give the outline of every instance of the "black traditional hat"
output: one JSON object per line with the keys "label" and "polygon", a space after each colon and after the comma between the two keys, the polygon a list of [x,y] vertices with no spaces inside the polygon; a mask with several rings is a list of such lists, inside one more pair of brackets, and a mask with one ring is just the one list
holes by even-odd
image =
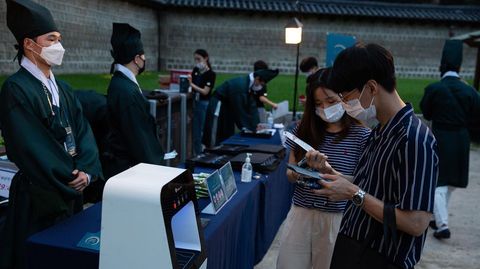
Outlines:
{"label": "black traditional hat", "polygon": [[260,79],[266,83],[267,83],[274,78],[279,74],[279,70],[277,69],[274,70],[270,69],[262,69],[254,72],[254,77],[260,77]]}
{"label": "black traditional hat", "polygon": [[446,40],[443,49],[441,61],[441,72],[443,73],[449,71],[458,71],[461,65],[463,56],[463,42],[460,40]]}
{"label": "black traditional hat", "polygon": [[15,37],[19,46],[22,46],[24,38],[33,38],[50,32],[59,31],[49,10],[43,6],[28,0],[7,0],[7,25],[8,27]]}
{"label": "black traditional hat", "polygon": [[128,63],[133,60],[136,55],[140,55],[144,54],[143,44],[142,44],[140,31],[125,23],[113,23],[113,30],[111,40],[112,49],[111,54],[114,59],[114,63],[124,64]]}

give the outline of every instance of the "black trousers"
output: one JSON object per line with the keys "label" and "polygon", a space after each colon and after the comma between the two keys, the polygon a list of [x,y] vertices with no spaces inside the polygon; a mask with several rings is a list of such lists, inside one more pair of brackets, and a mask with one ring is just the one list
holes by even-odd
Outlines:
{"label": "black trousers", "polygon": [[330,269],[398,269],[402,269],[402,268],[389,262],[385,256],[370,248],[365,244],[341,234],[339,234],[336,241],[332,258]]}

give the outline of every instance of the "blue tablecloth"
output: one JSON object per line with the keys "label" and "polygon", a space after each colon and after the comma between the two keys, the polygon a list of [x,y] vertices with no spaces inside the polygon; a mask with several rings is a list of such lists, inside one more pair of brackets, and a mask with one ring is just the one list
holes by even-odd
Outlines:
{"label": "blue tablecloth", "polygon": [[[209,218],[210,222],[204,230],[208,257],[208,269],[241,268],[251,268],[262,259],[272,242],[291,205],[291,197],[293,193],[293,186],[285,179],[286,165],[284,161],[274,172],[262,176],[260,180],[254,180],[250,183],[240,183],[240,173],[235,173],[238,189],[237,193],[223,209],[215,216],[201,214],[201,218]],[[72,268],[98,268],[99,252],[76,246],[86,233],[94,233],[100,231],[101,217],[101,203],[96,205],[55,226],[34,235],[28,240],[28,250],[29,268]],[[245,138],[235,135],[224,143],[230,143],[251,145],[258,144],[280,144],[280,138],[277,133],[272,139]],[[199,207],[203,209],[209,203],[208,199],[199,199]],[[209,169],[196,169],[196,172],[207,171]]]}
{"label": "blue tablecloth", "polygon": [[[291,206],[291,201],[294,189],[294,185],[289,183],[286,177],[286,164],[288,160],[288,151],[285,157],[285,161],[280,164],[275,171],[262,177],[261,179],[259,216],[255,246],[255,264],[261,261],[271,245],[280,226],[286,217]],[[282,144],[278,130],[271,139],[257,138],[246,138],[237,134],[226,140],[222,143],[229,144],[251,145],[266,144],[271,144],[278,145]]]}

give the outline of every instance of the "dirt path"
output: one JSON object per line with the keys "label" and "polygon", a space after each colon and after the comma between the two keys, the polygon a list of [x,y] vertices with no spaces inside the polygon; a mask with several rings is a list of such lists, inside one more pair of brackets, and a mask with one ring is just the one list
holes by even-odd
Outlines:
{"label": "dirt path", "polygon": [[469,184],[468,188],[455,190],[452,194],[449,210],[449,224],[452,235],[450,239],[440,241],[433,237],[433,230],[429,230],[425,247],[423,252],[421,261],[416,268],[423,269],[448,269],[452,268],[473,269],[480,269],[480,148],[475,147],[471,150],[470,159],[470,171]]}

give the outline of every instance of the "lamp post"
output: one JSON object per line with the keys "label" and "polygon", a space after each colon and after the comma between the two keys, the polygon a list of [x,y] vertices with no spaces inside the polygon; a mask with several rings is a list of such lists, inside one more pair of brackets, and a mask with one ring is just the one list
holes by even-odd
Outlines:
{"label": "lamp post", "polygon": [[297,44],[296,64],[295,79],[294,90],[293,113],[292,121],[296,121],[296,114],[297,94],[298,86],[299,64],[299,54],[300,44],[302,40],[302,29],[303,25],[297,18],[293,18],[293,19],[289,21],[285,27],[285,44]]}

